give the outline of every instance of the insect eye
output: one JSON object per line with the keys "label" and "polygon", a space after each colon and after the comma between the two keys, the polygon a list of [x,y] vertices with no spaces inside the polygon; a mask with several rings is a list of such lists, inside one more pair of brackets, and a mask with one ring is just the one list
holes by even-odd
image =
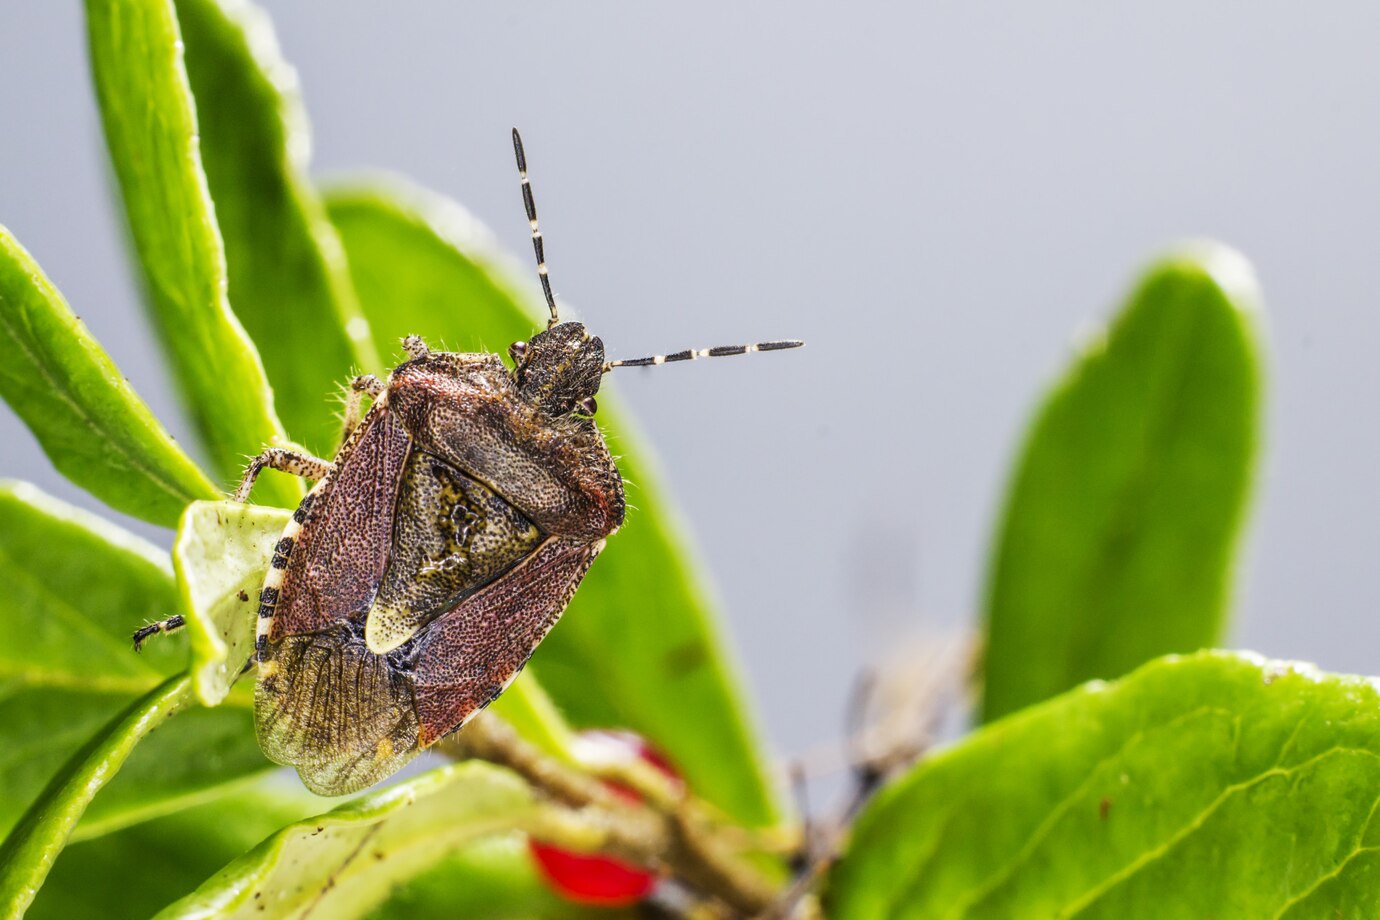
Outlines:
{"label": "insect eye", "polygon": [[529,347],[527,342],[523,341],[515,341],[509,347],[508,352],[510,356],[515,363],[519,362],[526,356]]}
{"label": "insect eye", "polygon": [[590,416],[594,416],[598,407],[595,398],[591,396],[580,400],[579,405],[580,411],[584,414]]}

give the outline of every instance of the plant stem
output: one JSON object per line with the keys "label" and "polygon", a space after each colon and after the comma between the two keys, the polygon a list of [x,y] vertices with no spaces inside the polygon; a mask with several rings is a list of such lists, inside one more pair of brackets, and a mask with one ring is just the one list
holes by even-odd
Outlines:
{"label": "plant stem", "polygon": [[519,736],[508,724],[488,713],[481,713],[461,732],[437,746],[446,754],[479,758],[507,767],[527,780],[534,787],[569,808],[545,810],[528,830],[535,838],[580,851],[603,853],[657,871],[667,871],[696,892],[716,899],[740,915],[755,915],[767,909],[780,896],[779,886],[744,860],[735,835],[725,835],[706,809],[683,792],[670,794],[670,784],[656,790],[645,804],[633,804],[617,796],[596,776],[549,756]]}

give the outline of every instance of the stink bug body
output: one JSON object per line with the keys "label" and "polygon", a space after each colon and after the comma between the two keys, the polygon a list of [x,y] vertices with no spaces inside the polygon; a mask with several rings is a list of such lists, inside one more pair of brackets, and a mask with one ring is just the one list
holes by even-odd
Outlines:
{"label": "stink bug body", "polygon": [[[259,742],[269,759],[296,767],[304,783],[316,793],[342,795],[386,778],[426,747],[458,728],[506,689],[562,612],[592,562],[625,519],[623,483],[593,418],[602,375],[613,368],[799,346],[794,340],[607,362],[602,342],[577,322],[558,322],[520,138],[513,137],[538,267],[550,314],[549,328],[510,348],[511,368],[496,354],[431,353],[418,337],[403,341],[410,356],[383,381],[361,376],[351,386],[344,441],[333,462],[270,448],[252,461],[235,497],[245,501],[259,471],[267,466],[317,480],[279,540],[261,594],[254,660],[258,663],[255,710]],[[146,626],[135,640],[179,624]],[[374,400],[361,418],[363,396]]]}

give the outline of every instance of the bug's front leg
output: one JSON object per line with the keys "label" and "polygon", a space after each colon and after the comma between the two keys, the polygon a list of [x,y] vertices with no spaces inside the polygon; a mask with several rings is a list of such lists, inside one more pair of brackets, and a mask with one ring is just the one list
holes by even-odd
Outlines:
{"label": "bug's front leg", "polygon": [[144,642],[152,636],[161,633],[171,633],[185,626],[185,617],[179,614],[166,619],[145,625],[134,632],[132,638],[133,644],[136,651],[140,651]]}
{"label": "bug's front leg", "polygon": [[321,480],[333,470],[333,463],[301,452],[280,448],[266,448],[248,464],[242,479],[233,496],[233,500],[241,503],[245,502],[259,473],[266,467],[285,472],[308,479]]}
{"label": "bug's front leg", "polygon": [[374,401],[385,391],[386,385],[373,375],[366,374],[355,377],[351,382],[347,393],[341,439],[342,444],[346,441],[357,427],[362,417],[362,400],[365,393]]}

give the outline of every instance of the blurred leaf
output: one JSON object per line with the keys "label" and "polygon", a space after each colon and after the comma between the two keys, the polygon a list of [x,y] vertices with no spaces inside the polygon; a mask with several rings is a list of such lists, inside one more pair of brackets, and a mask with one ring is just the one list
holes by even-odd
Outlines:
{"label": "blurred leaf", "polygon": [[461,850],[427,872],[400,885],[385,904],[369,915],[374,920],[416,920],[427,917],[482,918],[486,920],[611,920],[639,916],[635,909],[605,909],[577,905],[554,894],[538,873],[530,856],[526,837],[520,834],[510,834],[482,840]]}
{"label": "blurred leaf", "polygon": [[205,706],[218,706],[242,674],[254,648],[259,593],[276,544],[290,518],[288,511],[224,501],[196,503],[187,507],[179,526],[173,553],[192,652],[191,671],[197,696]]}
{"label": "blurred leaf", "polygon": [[1215,644],[1223,636],[1232,563],[1249,490],[1259,434],[1260,364],[1253,326],[1258,294],[1249,265],[1235,251],[1207,244],[1164,259],[1150,270],[1105,338],[1089,346],[1039,412],[1016,468],[996,544],[987,600],[988,637],[984,717],[990,720],[1091,679],[1115,677],[1160,654],[1192,651]]}
{"label": "blurred leaf", "polygon": [[[93,72],[108,147],[121,188],[134,243],[141,261],[154,318],[184,398],[219,478],[227,485],[237,481],[247,457],[285,439],[257,353],[227,304],[225,256],[200,160],[196,117],[182,61],[181,42],[171,0],[87,0],[88,33]],[[298,480],[284,475],[272,475],[255,488],[261,503],[294,506],[303,494]]]}
{"label": "blurred leaf", "polygon": [[490,706],[490,711],[508,723],[526,740],[544,752],[568,763],[575,763],[574,735],[558,708],[539,683],[535,673],[525,670],[505,693]]}
{"label": "blurred leaf", "polygon": [[183,674],[172,677],[128,708],[68,761],[16,824],[0,847],[0,910],[7,916],[22,916],[44,882],[49,870],[92,799],[121,767],[139,741],[192,700],[190,677]]}
{"label": "blurred leaf", "polygon": [[443,767],[284,828],[246,855],[232,862],[188,897],[168,907],[159,917],[257,917],[262,912],[274,917],[354,917],[364,915],[387,898],[393,886],[432,867],[460,847],[519,825],[539,807],[531,790],[513,774],[477,761]]}
{"label": "blurred leaf", "polygon": [[1158,660],[1113,685],[1092,684],[990,725],[883,790],[858,821],[848,853],[833,874],[827,916],[840,920],[946,917],[1363,917],[1380,913],[1380,820],[1380,697],[1374,680],[1323,675],[1310,667],[1218,652]]}
{"label": "blurred leaf", "polygon": [[[0,822],[0,835],[10,829],[56,771],[118,714],[185,666],[186,651],[177,640],[150,641],[141,656],[133,651],[129,636],[138,625],[177,610],[177,596],[166,555],[113,525],[50,498],[28,484],[0,484],[0,577],[6,586],[7,602],[0,609],[0,625],[13,640],[0,647]],[[255,743],[248,701],[241,696],[222,710],[188,712],[141,745],[120,774],[87,811],[77,836],[93,836],[174,809],[267,766]]]}
{"label": "blurred leaf", "polygon": [[[721,643],[717,621],[669,498],[658,485],[649,451],[640,447],[608,390],[601,390],[599,420],[629,486],[630,512],[626,523],[589,573],[558,628],[547,638],[532,661],[543,685],[574,724],[582,726],[625,726],[645,736],[666,753],[696,791],[745,823],[769,823],[776,814],[772,787],[767,778],[751,722],[741,700],[731,658]],[[545,307],[532,286],[513,283],[511,270],[481,226],[455,204],[395,179],[339,188],[327,194],[328,209],[345,245],[355,286],[382,352],[395,352],[400,337],[414,332],[455,350],[498,350],[545,327]]]}
{"label": "blurred leaf", "polygon": [[174,442],[29,255],[5,228],[0,226],[0,354],[0,393],[30,428],[52,462],[64,475],[114,508],[156,524],[171,526],[188,500],[216,496],[216,488]]}
{"label": "blurred leaf", "polygon": [[285,825],[329,807],[329,803],[305,791],[296,780],[281,774],[263,777],[251,787],[217,797],[211,801],[95,839],[72,843],[63,853],[27,915],[27,920],[65,920],[76,917],[100,917],[104,920],[143,920],[194,889],[221,868]]}
{"label": "blurred leaf", "polygon": [[380,371],[369,328],[358,310],[340,243],[313,188],[305,179],[310,147],[309,126],[300,99],[296,73],[282,57],[271,23],[263,10],[242,0],[175,0],[186,50],[186,69],[195,98],[202,159],[227,257],[230,304],[257,346],[274,393],[277,410],[291,435],[317,453],[333,452],[339,440],[338,398],[351,373]]}

